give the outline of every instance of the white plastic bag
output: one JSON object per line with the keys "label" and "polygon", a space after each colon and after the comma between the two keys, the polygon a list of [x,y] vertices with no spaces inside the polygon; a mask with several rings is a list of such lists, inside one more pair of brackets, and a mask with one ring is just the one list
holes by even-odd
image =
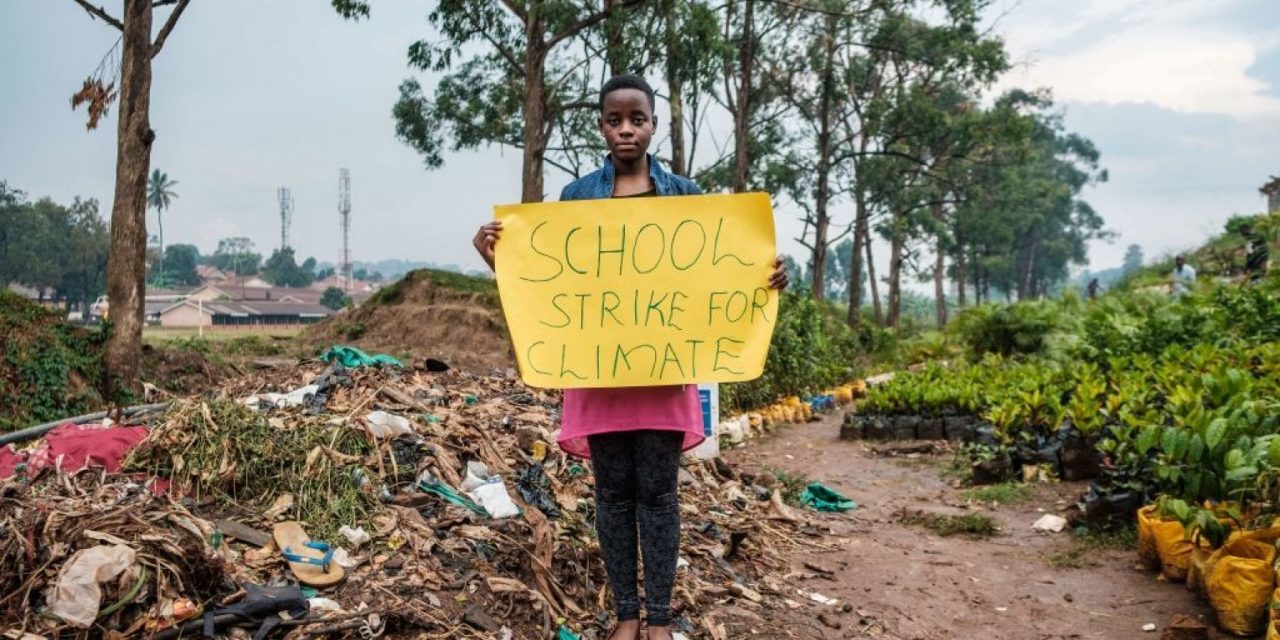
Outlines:
{"label": "white plastic bag", "polygon": [[412,425],[409,420],[404,417],[378,410],[370,413],[365,418],[370,432],[376,438],[381,439],[403,435],[408,435],[413,433]]}
{"label": "white plastic bag", "polygon": [[361,527],[354,528],[344,525],[339,528],[339,533],[348,539],[353,546],[357,548],[371,540],[370,534]]}
{"label": "white plastic bag", "polygon": [[136,551],[125,544],[111,545],[100,545],[80,550],[62,567],[57,580],[51,588],[47,597],[50,613],[75,626],[82,628],[89,628],[98,615],[102,593],[100,585],[117,577],[135,562]]}
{"label": "white plastic bag", "polygon": [[483,463],[475,461],[469,461],[466,466],[466,475],[460,485],[460,489],[465,492],[469,492],[473,491],[479,487],[500,480],[495,477],[491,477],[486,465]]}
{"label": "white plastic bag", "polygon": [[470,497],[484,508],[495,520],[519,515],[519,510],[512,500],[504,484],[500,481],[485,484],[469,493]]}

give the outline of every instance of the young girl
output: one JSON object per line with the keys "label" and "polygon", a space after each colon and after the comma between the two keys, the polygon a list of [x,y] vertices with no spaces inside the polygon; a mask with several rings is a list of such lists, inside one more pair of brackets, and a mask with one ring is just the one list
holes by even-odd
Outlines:
{"label": "young girl", "polygon": [[[701,409],[696,385],[599,389],[565,389],[560,447],[568,453],[593,460],[597,508],[596,529],[613,594],[617,625],[608,640],[635,640],[640,638],[640,600],[637,588],[637,536],[643,556],[648,637],[652,640],[668,640],[672,637],[670,604],[678,557],[680,524],[677,490],[680,454],[703,441]],[[702,193],[692,180],[666,172],[647,151],[656,128],[654,91],[643,78],[632,74],[612,78],[600,89],[600,129],[610,151],[603,167],[565,187],[560,200],[685,195]],[[483,225],[472,242],[490,266],[494,265],[494,246],[501,232],[500,221]],[[769,276],[770,287],[784,289],[788,281],[780,258]]]}

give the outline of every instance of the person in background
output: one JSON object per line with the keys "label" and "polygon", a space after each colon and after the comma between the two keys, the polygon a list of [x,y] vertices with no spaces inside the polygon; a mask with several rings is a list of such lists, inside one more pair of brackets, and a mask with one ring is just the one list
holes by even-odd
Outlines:
{"label": "person in background", "polygon": [[1180,254],[1175,257],[1175,266],[1171,274],[1171,283],[1170,288],[1172,293],[1175,298],[1180,298],[1186,295],[1190,292],[1190,287],[1196,282],[1196,270],[1190,265],[1186,261],[1185,255]]}
{"label": "person in background", "polygon": [[[703,441],[701,408],[696,384],[675,386],[565,389],[559,444],[566,453],[591,460],[595,476],[596,506],[596,531],[614,599],[617,624],[605,640],[638,640],[641,636],[637,548],[644,559],[644,599],[648,640],[669,640],[673,637],[671,601],[680,546],[680,510],[678,501],[680,454]],[[624,74],[608,80],[600,90],[598,126],[609,152],[602,167],[564,187],[559,200],[682,196],[702,193],[693,181],[666,171],[648,151],[657,126],[655,92],[641,76]],[[494,267],[494,248],[502,230],[500,221],[483,225],[472,242],[490,267]],[[776,290],[785,290],[789,279],[780,256],[770,265],[761,265],[760,279]]]}
{"label": "person in background", "polygon": [[1259,280],[1265,275],[1268,268],[1269,258],[1269,248],[1265,238],[1253,230],[1252,224],[1244,224],[1239,227],[1239,233],[1246,241],[1246,259],[1244,267],[1244,271],[1247,281],[1252,282]]}
{"label": "person in background", "polygon": [[1088,296],[1090,300],[1096,299],[1100,289],[1100,284],[1097,278],[1092,278],[1087,287]]}

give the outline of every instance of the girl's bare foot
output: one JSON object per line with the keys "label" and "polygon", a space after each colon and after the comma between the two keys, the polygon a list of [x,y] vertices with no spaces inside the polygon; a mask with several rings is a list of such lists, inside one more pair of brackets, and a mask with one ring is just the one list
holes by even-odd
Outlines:
{"label": "girl's bare foot", "polygon": [[672,626],[669,625],[665,626],[649,626],[647,629],[647,640],[673,640],[673,635]]}
{"label": "girl's bare foot", "polygon": [[640,640],[640,632],[641,626],[639,620],[629,620],[625,621],[619,621],[607,640]]}

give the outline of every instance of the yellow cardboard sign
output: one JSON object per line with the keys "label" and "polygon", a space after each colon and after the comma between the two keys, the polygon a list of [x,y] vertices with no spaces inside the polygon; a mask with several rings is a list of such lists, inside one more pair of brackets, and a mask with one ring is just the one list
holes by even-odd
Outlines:
{"label": "yellow cardboard sign", "polygon": [[749,194],[621,198],[496,206],[495,215],[504,225],[496,250],[497,283],[524,382],[542,388],[626,387],[753,380],[761,375],[777,314],[778,296],[767,284],[776,254],[771,203],[766,193]]}

